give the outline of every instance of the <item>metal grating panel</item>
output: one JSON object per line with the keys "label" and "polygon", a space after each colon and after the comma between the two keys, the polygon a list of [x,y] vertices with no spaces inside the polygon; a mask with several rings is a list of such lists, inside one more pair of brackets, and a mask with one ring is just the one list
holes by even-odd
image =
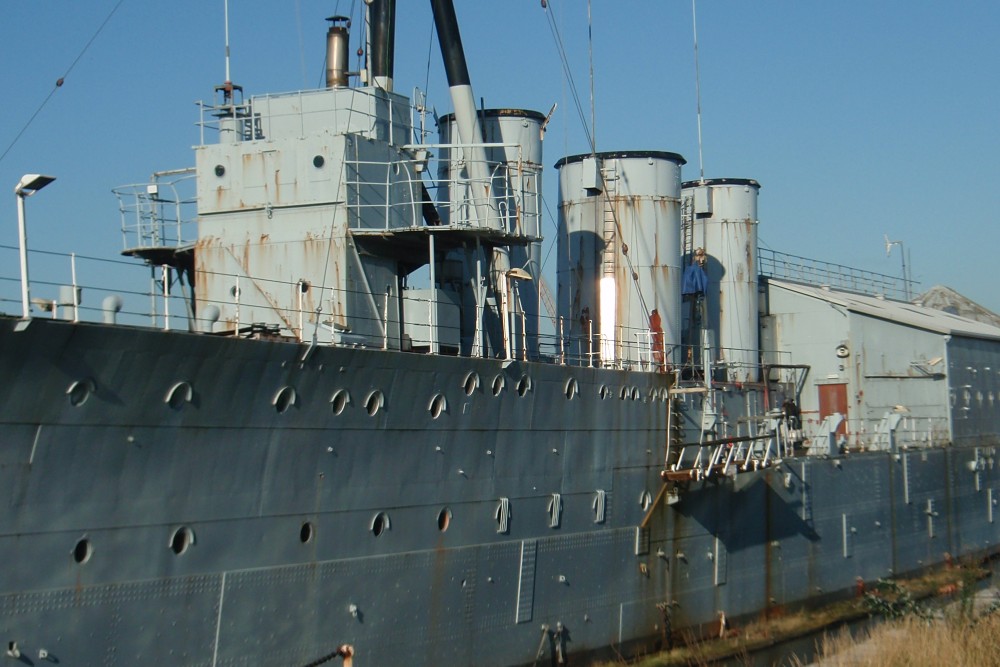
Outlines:
{"label": "metal grating panel", "polygon": [[714,585],[719,586],[724,585],[727,580],[727,573],[728,551],[724,541],[719,535],[715,535],[715,542],[714,573]]}
{"label": "metal grating panel", "polygon": [[651,530],[648,528],[636,527],[635,540],[635,555],[644,555],[649,553],[650,543],[650,538]]}
{"label": "metal grating panel", "polygon": [[535,576],[537,552],[537,540],[527,540],[522,542],[521,549],[521,559],[518,586],[517,605],[515,623],[532,621]]}
{"label": "metal grating panel", "polygon": [[905,504],[910,504],[909,473],[908,458],[908,454],[903,454],[902,457],[903,481],[904,501]]}
{"label": "metal grating panel", "polygon": [[844,559],[852,557],[853,553],[853,541],[852,536],[853,530],[849,525],[849,516],[845,512],[842,516],[842,531],[843,555]]}

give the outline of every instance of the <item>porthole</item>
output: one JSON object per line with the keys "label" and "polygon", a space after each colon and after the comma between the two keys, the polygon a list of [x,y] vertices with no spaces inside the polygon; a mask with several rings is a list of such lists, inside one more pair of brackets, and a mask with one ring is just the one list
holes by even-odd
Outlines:
{"label": "porthole", "polygon": [[325,163],[325,158],[321,155],[315,155],[312,162],[315,168],[322,168]]}
{"label": "porthole", "polygon": [[619,395],[620,400],[626,400],[628,397],[629,393],[628,388],[623,386],[620,390]]}
{"label": "porthole", "polygon": [[384,394],[379,390],[373,390],[368,396],[365,402],[366,411],[371,416],[375,416],[384,405]]}
{"label": "porthole", "polygon": [[179,555],[183,554],[195,541],[194,533],[189,527],[181,527],[174,532],[171,538],[169,545],[174,554]]}
{"label": "porthole", "polygon": [[439,512],[437,519],[437,527],[440,532],[444,532],[448,530],[452,517],[452,511],[446,507]]}
{"label": "porthole", "polygon": [[94,382],[88,378],[88,379],[80,381],[76,381],[71,384],[66,391],[70,404],[75,407],[81,406],[87,401],[89,397],[96,389]]}
{"label": "porthole", "polygon": [[549,516],[549,528],[556,528],[560,527],[561,521],[562,504],[561,493],[552,493],[547,507],[547,511]]}
{"label": "porthole", "polygon": [[224,166],[219,164],[214,167],[214,172],[217,177],[221,177],[225,174],[226,170]]}
{"label": "porthole", "polygon": [[343,413],[350,401],[350,397],[349,392],[345,389],[338,389],[333,395],[330,400],[331,405],[331,409],[334,415],[339,415]]}
{"label": "porthole", "polygon": [[480,380],[479,375],[474,371],[472,371],[467,374],[463,384],[463,388],[467,396],[471,396],[479,387]]}
{"label": "porthole", "polygon": [[315,533],[315,529],[313,523],[306,521],[308,522],[303,522],[300,528],[299,538],[301,543],[305,544],[309,543],[313,540]]}
{"label": "porthole", "polygon": [[439,418],[441,414],[445,412],[447,407],[447,402],[445,396],[439,393],[433,397],[429,406],[429,411],[433,419]]}
{"label": "porthole", "polygon": [[652,504],[652,500],[650,492],[644,491],[640,494],[639,501],[639,505],[643,511],[647,511]]}
{"label": "porthole", "polygon": [[165,396],[164,401],[171,409],[178,410],[182,408],[185,403],[191,403],[193,399],[193,389],[191,384],[186,381],[181,381],[176,383],[170,388]]}
{"label": "porthole", "polygon": [[295,389],[290,386],[285,386],[277,392],[272,400],[272,403],[278,413],[285,413],[288,409],[296,404],[297,395]]}
{"label": "porthole", "polygon": [[371,530],[374,536],[378,537],[391,527],[388,515],[384,512],[380,512],[372,519]]}
{"label": "porthole", "polygon": [[497,523],[497,533],[506,534],[509,532],[509,525],[511,514],[510,501],[508,497],[501,497],[497,506],[495,514],[495,518]]}
{"label": "porthole", "polygon": [[529,375],[522,375],[517,384],[517,392],[520,397],[524,397],[532,388],[532,381]]}
{"label": "porthole", "polygon": [[577,380],[574,378],[570,378],[565,382],[564,392],[568,400],[575,398],[578,393],[579,389]]}
{"label": "porthole", "polygon": [[499,396],[505,387],[505,379],[503,375],[498,375],[493,379],[492,386],[492,392],[494,396]]}
{"label": "porthole", "polygon": [[91,558],[92,552],[92,546],[89,540],[84,538],[77,542],[72,552],[74,561],[79,564],[86,563]]}
{"label": "porthole", "polygon": [[640,396],[640,393],[638,388],[634,386],[633,386],[630,391],[630,396],[633,401],[639,400]]}
{"label": "porthole", "polygon": [[607,385],[601,384],[599,391],[599,396],[602,400],[607,399],[610,395],[610,389]]}

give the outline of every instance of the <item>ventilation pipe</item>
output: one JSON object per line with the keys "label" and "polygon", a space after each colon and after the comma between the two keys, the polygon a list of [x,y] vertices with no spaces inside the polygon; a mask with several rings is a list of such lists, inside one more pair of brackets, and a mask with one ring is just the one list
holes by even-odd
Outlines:
{"label": "ventilation pipe", "polygon": [[[490,211],[499,211],[493,196],[486,152],[482,145],[483,135],[476,107],[456,16],[452,0],[431,0],[436,28],[452,99],[459,143],[463,145],[462,154],[465,161],[474,220],[470,221],[474,227],[503,229],[503,219],[497,216],[494,223],[490,224]],[[497,304],[505,303],[508,295],[510,263],[506,247],[493,247],[490,281]],[[503,307],[497,314],[501,317],[506,339],[512,325]],[[511,351],[509,342],[504,342],[505,354],[510,359]]]}
{"label": "ventilation pipe", "polygon": [[491,195],[490,181],[485,151],[481,145],[482,133],[453,4],[450,0],[431,0],[432,8],[455,113],[459,143],[464,144],[463,152],[471,184],[472,197],[477,219],[474,224],[480,227],[488,226]]}
{"label": "ventilation pipe", "polygon": [[369,63],[372,84],[377,88],[390,92],[393,90],[394,60],[395,4],[395,0],[371,0],[369,7],[370,36],[369,57]]}
{"label": "ventilation pipe", "polygon": [[348,83],[349,49],[349,18],[342,16],[332,16],[326,19],[331,23],[327,33],[327,57],[326,84],[328,88],[339,87],[346,87]]}

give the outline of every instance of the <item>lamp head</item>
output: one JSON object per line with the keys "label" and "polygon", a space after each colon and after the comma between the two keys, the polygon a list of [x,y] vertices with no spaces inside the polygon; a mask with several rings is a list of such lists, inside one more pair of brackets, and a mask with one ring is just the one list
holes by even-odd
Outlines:
{"label": "lamp head", "polygon": [[15,193],[19,196],[23,197],[30,196],[39,190],[43,188],[55,180],[55,177],[46,175],[36,174],[27,174],[23,176],[15,187]]}

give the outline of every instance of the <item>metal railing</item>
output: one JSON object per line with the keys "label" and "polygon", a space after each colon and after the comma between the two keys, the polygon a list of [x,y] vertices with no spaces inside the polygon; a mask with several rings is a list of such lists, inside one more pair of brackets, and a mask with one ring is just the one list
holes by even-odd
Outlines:
{"label": "metal railing", "polygon": [[197,240],[196,216],[195,168],[155,172],[149,182],[116,187],[111,191],[118,199],[124,250],[143,248],[177,247],[192,243]]}
{"label": "metal railing", "polygon": [[[297,282],[199,270],[195,273],[194,282],[232,283],[227,301],[199,299],[197,316],[192,313],[191,287],[180,273],[168,267],[152,266],[128,260],[29,250],[35,275],[56,277],[31,280],[32,306],[34,316],[171,329],[236,333],[256,323],[250,313],[253,309],[278,310],[272,305],[254,302],[253,290],[271,293],[299,292]],[[524,323],[526,314],[517,307],[510,312],[510,358],[578,366],[666,372],[682,368],[687,346],[669,342],[646,328],[617,327],[615,341],[603,346],[600,334],[585,335],[571,334],[562,318],[557,331],[529,336]],[[388,329],[406,331],[413,349],[434,349],[433,343],[441,339],[460,340],[460,332],[440,321],[415,321],[404,311],[402,323],[389,319],[398,317],[387,309],[384,295],[375,294],[376,308],[350,315],[355,329],[374,333],[352,337],[353,343],[376,348],[400,347],[386,338]],[[269,314],[270,332],[292,340],[311,340],[314,313],[301,301]],[[0,311],[13,315],[20,312],[17,247],[0,244],[0,294]],[[327,306],[331,300],[346,302],[348,297],[368,294],[315,285],[322,295],[323,312],[335,312]],[[440,303],[406,291],[404,302],[427,314]],[[209,305],[231,314],[228,322],[219,323],[204,316]],[[415,335],[414,331],[428,331],[435,326],[433,339]],[[506,356],[500,344],[492,346],[491,356]],[[465,340],[463,353],[471,355],[476,348]],[[715,368],[724,371],[726,363],[717,361]]]}
{"label": "metal railing", "polygon": [[759,269],[762,276],[833,288],[873,296],[879,296],[902,301],[908,301],[907,295],[915,293],[917,282],[899,277],[862,270],[838,264],[829,263],[759,247]]}
{"label": "metal railing", "polygon": [[[431,204],[442,217],[443,228],[453,227],[464,228],[478,227],[502,231],[512,235],[525,236],[532,230],[538,230],[540,217],[539,168],[520,159],[520,147],[515,144],[486,143],[477,145],[485,149],[511,149],[519,154],[516,161],[500,163],[487,162],[485,170],[490,176],[486,181],[479,181],[466,177],[434,177],[438,174],[459,170],[440,169],[444,164],[456,161],[433,157],[431,150],[461,151],[463,144],[426,144],[406,146],[417,157],[390,161],[367,161],[349,157],[345,162],[349,218],[352,231],[377,230],[385,231],[419,225],[424,207]],[[479,220],[477,211],[487,211],[487,220]]]}
{"label": "metal railing", "polygon": [[[833,437],[838,450],[887,451],[903,448],[916,448],[941,446],[950,443],[949,425],[947,416],[929,416],[907,413],[895,415],[890,409],[884,416],[876,418],[852,418],[843,420],[843,425]],[[827,435],[821,431],[824,421],[815,414],[804,414],[802,418],[802,428],[806,441],[811,443],[811,453],[824,454],[829,449],[826,443],[821,441]]]}

